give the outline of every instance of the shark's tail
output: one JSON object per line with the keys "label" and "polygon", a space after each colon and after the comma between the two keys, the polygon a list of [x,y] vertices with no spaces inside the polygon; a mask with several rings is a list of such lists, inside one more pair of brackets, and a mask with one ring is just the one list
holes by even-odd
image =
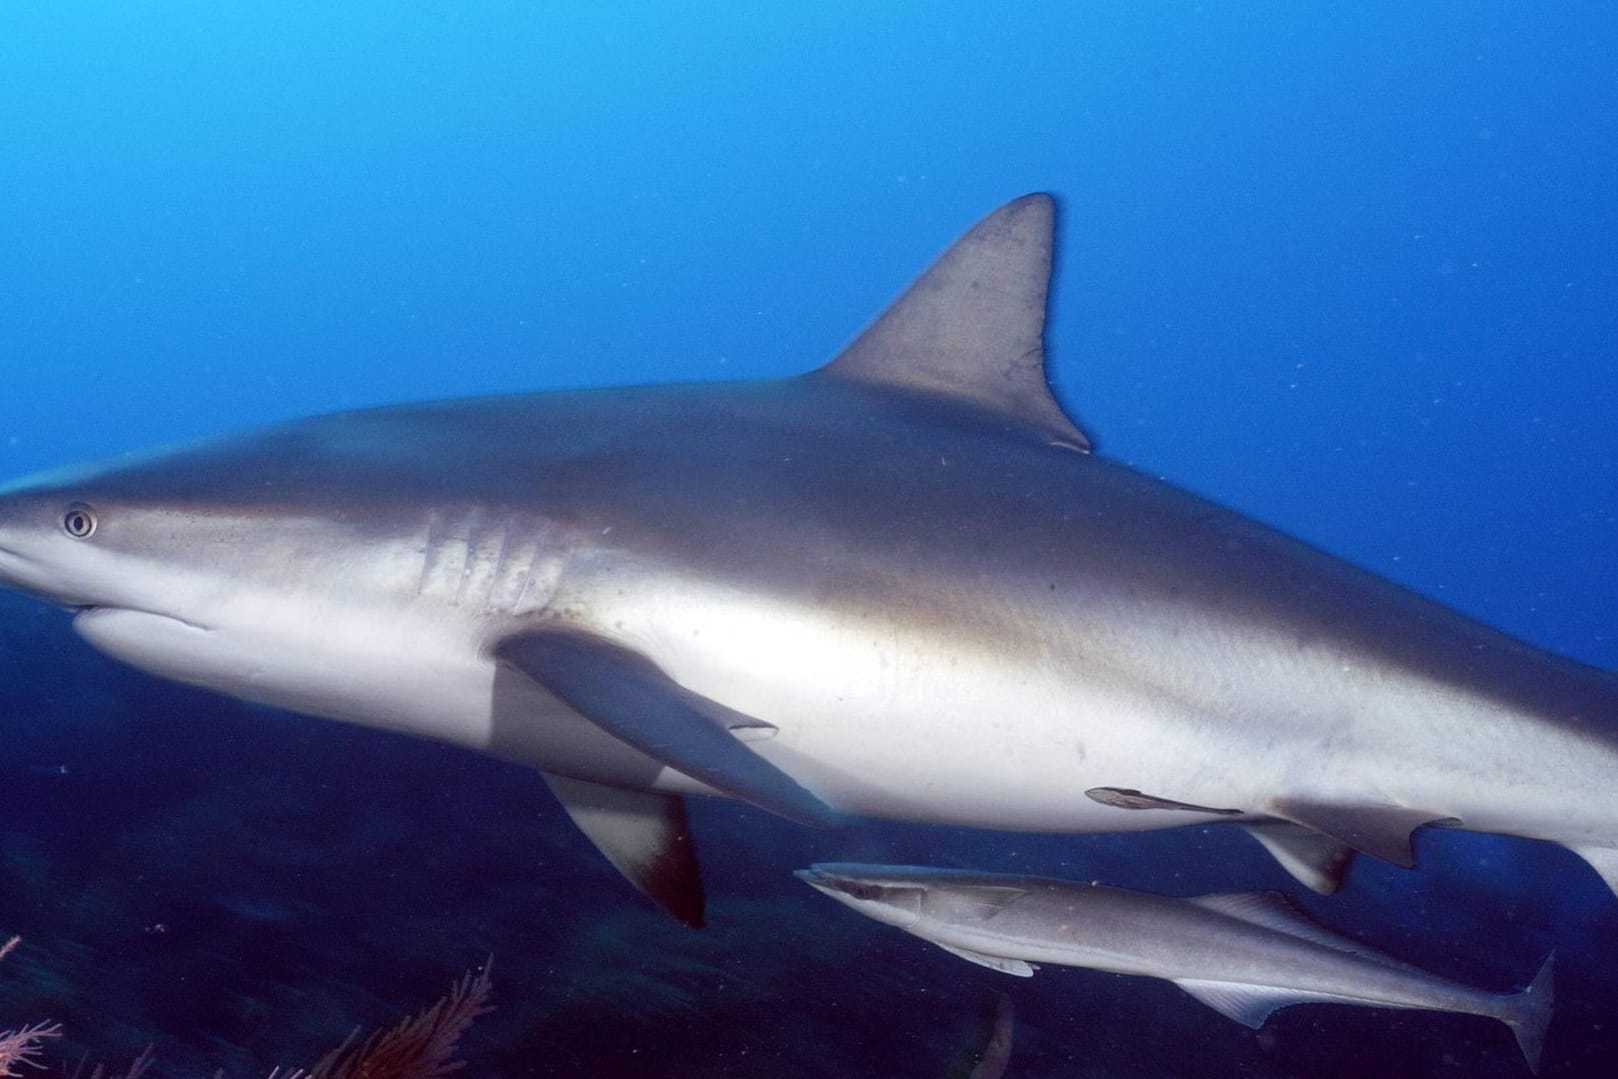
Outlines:
{"label": "shark's tail", "polygon": [[1520,992],[1506,997],[1500,1017],[1511,1029],[1531,1071],[1537,1074],[1546,1030],[1552,1016],[1554,953],[1548,955],[1530,985]]}

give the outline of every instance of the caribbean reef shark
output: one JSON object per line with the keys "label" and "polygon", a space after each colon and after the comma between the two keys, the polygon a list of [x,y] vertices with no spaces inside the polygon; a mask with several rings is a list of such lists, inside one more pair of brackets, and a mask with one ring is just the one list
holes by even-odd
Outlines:
{"label": "caribbean reef shark", "polygon": [[849,863],[817,865],[796,874],[810,886],[874,920],[899,928],[972,962],[1012,975],[1032,977],[1039,962],[1167,979],[1215,1010],[1252,1028],[1261,1027],[1273,1011],[1292,1004],[1323,1002],[1465,1013],[1496,1019],[1511,1029],[1531,1070],[1537,1071],[1546,1028],[1552,1015],[1552,961],[1547,959],[1527,990],[1517,993],[1491,993],[1442,978],[1321,927],[1276,893],[1234,893],[1179,899],[1086,883],[1026,876]]}
{"label": "caribbean reef shark", "polygon": [[1618,885],[1618,687],[1612,675],[1542,652],[1213,504],[1097,456],[1048,388],[1042,347],[1055,204],[1037,194],[1007,204],[968,231],[834,361],[803,376],[752,382],[578,390],[402,406],[327,416],[0,486],[0,583],[72,609],[77,632],[102,651],[155,674],[309,714],[417,733],[526,762],[543,771],[574,821],[630,880],[687,922],[701,920],[702,894],[681,796],[719,793],[811,825],[857,815],[1010,830],[1127,831],[1214,821],[1241,822],[1307,884],[1329,891],[1352,850],[1411,865],[1411,832],[1427,823],[1552,840],[1575,849]]}

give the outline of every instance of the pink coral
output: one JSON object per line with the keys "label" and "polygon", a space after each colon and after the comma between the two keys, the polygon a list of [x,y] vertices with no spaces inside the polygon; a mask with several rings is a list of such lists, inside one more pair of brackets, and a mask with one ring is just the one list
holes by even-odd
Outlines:
{"label": "pink coral", "polygon": [[[15,1066],[26,1065],[38,1068],[43,1066],[37,1058],[43,1050],[42,1043],[44,1039],[59,1037],[63,1031],[60,1025],[52,1022],[43,1022],[15,1030],[0,1033],[0,1078],[22,1075]],[[5,949],[8,950],[16,942],[14,937]]]}
{"label": "pink coral", "polygon": [[[452,1059],[460,1038],[475,1019],[493,1009],[487,1002],[490,989],[491,959],[478,974],[465,974],[444,997],[422,1012],[356,1044],[357,1031],[312,1068],[283,1073],[278,1067],[268,1079],[442,1079],[464,1066],[464,1062]],[[60,1024],[44,1022],[0,1034],[0,1078],[21,1076],[17,1066],[45,1067],[39,1060],[44,1040],[61,1036]],[[140,1079],[155,1058],[149,1046],[118,1079]],[[21,938],[13,936],[0,949],[1,961],[17,946]],[[104,1068],[97,1064],[88,1079],[104,1079]],[[83,1064],[71,1074],[77,1079],[83,1071]]]}

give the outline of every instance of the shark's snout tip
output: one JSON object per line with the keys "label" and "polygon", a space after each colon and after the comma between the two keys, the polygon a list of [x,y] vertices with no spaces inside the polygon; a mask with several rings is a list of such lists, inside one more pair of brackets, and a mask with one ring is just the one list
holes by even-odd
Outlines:
{"label": "shark's snout tip", "polygon": [[830,892],[833,888],[832,878],[817,865],[793,871],[793,875],[806,884],[815,889],[822,892]]}

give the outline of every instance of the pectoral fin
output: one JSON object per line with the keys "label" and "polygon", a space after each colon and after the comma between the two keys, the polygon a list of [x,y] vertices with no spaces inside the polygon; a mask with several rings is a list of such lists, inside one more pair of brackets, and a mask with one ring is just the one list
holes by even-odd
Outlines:
{"label": "pectoral fin", "polygon": [[1036,971],[1035,967],[1023,960],[993,955],[933,941],[937,946],[950,953],[976,964],[1004,973],[1020,977],[1032,977]]}
{"label": "pectoral fin", "polygon": [[705,901],[699,870],[683,801],[679,796],[627,790],[546,774],[545,779],[572,820],[618,871],[638,889],[687,925],[702,927]]}
{"label": "pectoral fin", "polygon": [[1341,805],[1294,799],[1279,799],[1268,806],[1274,815],[1330,837],[1352,849],[1378,857],[1405,868],[1411,868],[1414,864],[1411,836],[1415,829],[1430,824],[1458,823],[1456,818],[1432,811],[1385,805]]}
{"label": "pectoral fin", "polygon": [[501,641],[494,654],[615,737],[668,766],[725,793],[800,823],[826,827],[837,822],[836,814],[809,791],[743,743],[733,731],[745,731],[755,736],[764,723],[681,687],[645,655],[602,638],[571,630],[546,630],[519,634]]}

